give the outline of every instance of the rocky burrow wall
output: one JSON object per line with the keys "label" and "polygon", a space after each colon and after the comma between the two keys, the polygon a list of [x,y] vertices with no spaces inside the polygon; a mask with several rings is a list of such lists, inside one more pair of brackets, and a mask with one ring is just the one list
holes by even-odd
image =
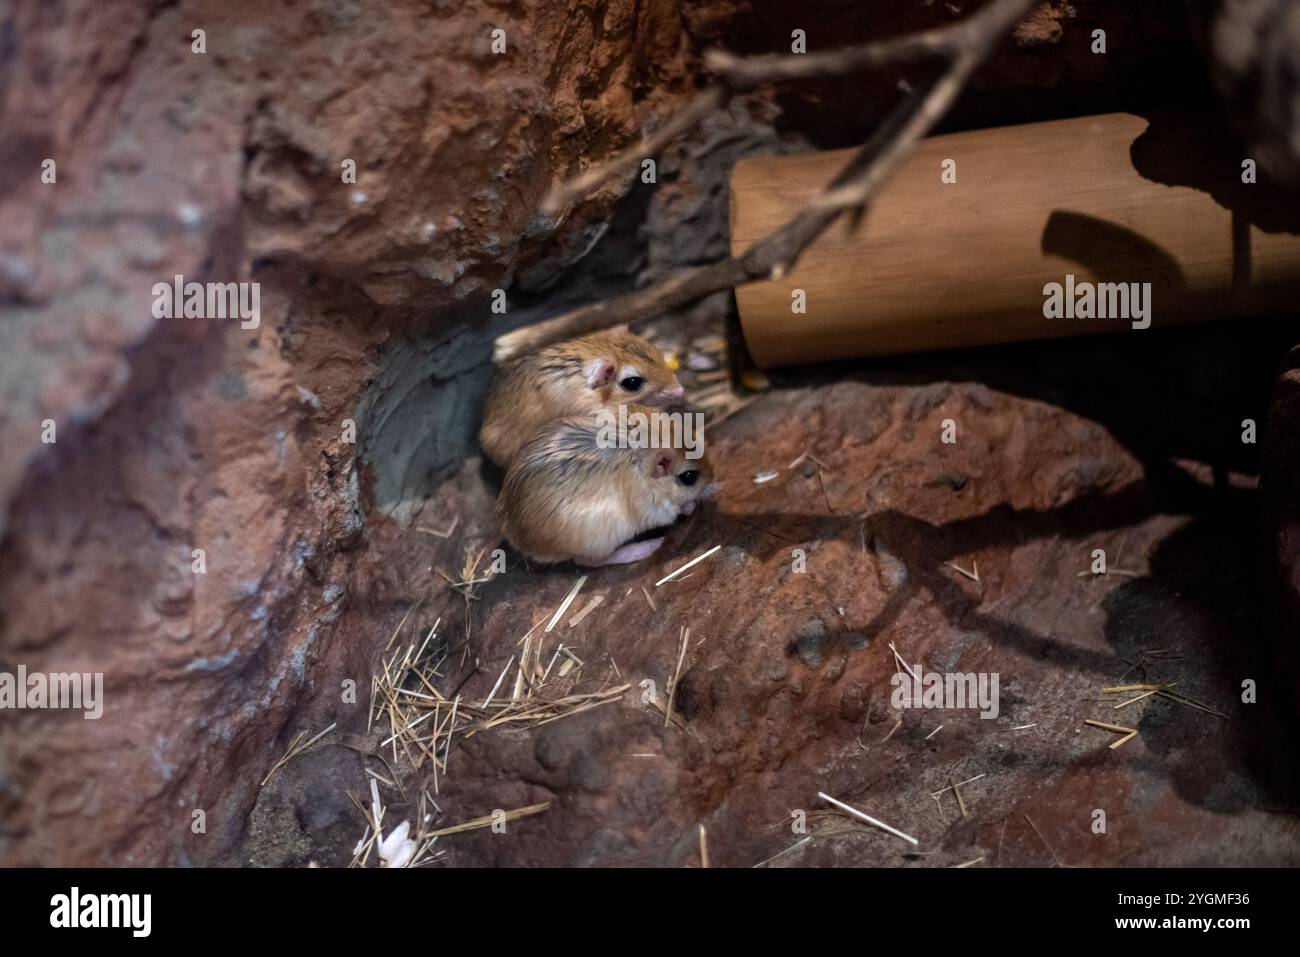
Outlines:
{"label": "rocky burrow wall", "polygon": [[[384,560],[375,531],[396,534],[444,478],[466,466],[493,332],[725,251],[725,175],[744,153],[841,145],[859,139],[897,94],[898,72],[865,79],[851,98],[837,85],[814,84],[748,97],[662,158],[656,186],[611,187],[556,222],[534,214],[550,184],[632,140],[694,90],[701,50],[716,45],[743,52],[785,48],[792,28],[807,29],[812,48],[949,22],[973,4],[674,2],[663,0],[467,2],[17,0],[0,15],[0,595],[0,670],[103,672],[104,717],[34,710],[0,715],[0,861],[9,864],[208,863],[234,859],[261,779],[298,727],[364,727],[364,704],[340,706],[343,680],[366,686],[385,638],[426,580]],[[981,75],[953,119],[956,126],[1011,121],[1139,103],[1199,80],[1181,4],[1046,1]],[[153,287],[178,275],[194,281],[257,281],[259,323],[155,317]],[[1090,53],[1089,36],[1100,24],[1112,37],[1108,58]],[[511,312],[493,318],[487,296],[508,289]],[[507,52],[492,53],[492,30],[505,30]],[[205,812],[206,832],[193,831],[194,810]],[[485,516],[491,501],[461,503]]]}

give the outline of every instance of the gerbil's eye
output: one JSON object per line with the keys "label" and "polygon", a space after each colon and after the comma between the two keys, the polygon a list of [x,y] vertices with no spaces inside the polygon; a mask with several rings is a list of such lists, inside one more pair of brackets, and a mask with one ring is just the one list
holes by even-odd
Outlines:
{"label": "gerbil's eye", "polygon": [[694,469],[690,469],[682,472],[678,476],[678,480],[682,485],[691,486],[697,482],[699,474],[698,470]]}
{"label": "gerbil's eye", "polygon": [[638,376],[629,376],[621,380],[620,385],[626,392],[636,392],[640,390],[645,383],[645,378]]}

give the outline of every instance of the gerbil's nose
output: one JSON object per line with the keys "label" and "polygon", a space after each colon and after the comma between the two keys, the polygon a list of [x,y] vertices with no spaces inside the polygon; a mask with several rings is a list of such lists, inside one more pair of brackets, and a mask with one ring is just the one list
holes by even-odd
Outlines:
{"label": "gerbil's nose", "polygon": [[684,389],[678,380],[674,377],[670,386],[665,391],[665,395],[669,398],[682,398],[685,394]]}

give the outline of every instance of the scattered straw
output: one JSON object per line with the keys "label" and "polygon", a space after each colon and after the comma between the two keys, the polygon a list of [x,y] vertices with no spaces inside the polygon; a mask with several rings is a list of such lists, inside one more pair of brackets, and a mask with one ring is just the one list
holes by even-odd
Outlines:
{"label": "scattered straw", "polygon": [[589,614],[601,605],[605,599],[603,595],[597,595],[592,597],[584,607],[569,620],[568,627],[573,628],[586,618]]}
{"label": "scattered straw", "polygon": [[919,680],[915,674],[899,654],[892,640],[887,646],[894,655],[896,662],[896,672],[899,667],[910,676],[915,681]]}
{"label": "scattered straw", "polygon": [[1130,728],[1098,721],[1091,719],[1085,719],[1084,724],[1117,733],[1125,735],[1108,746],[1112,750],[1118,748],[1138,734],[1137,729]]}
{"label": "scattered straw", "polygon": [[706,829],[702,823],[698,825],[699,831],[699,850],[702,870],[710,868]]}
{"label": "scattered straw", "polygon": [[438,575],[448,582],[451,587],[462,595],[467,602],[478,599],[477,590],[478,586],[492,580],[493,574],[489,574],[481,577],[477,575],[478,568],[488,551],[486,547],[475,552],[472,546],[467,546],[459,580],[453,578],[440,567],[435,569]]}
{"label": "scattered straw", "polygon": [[779,858],[793,851],[811,841],[815,835],[810,835],[803,838],[799,841],[774,855],[754,865],[753,868],[757,868],[762,867]]}
{"label": "scattered straw", "polygon": [[811,461],[822,469],[828,468],[823,462],[809,452],[805,451],[785,467],[788,470],[792,470],[807,460]]}
{"label": "scattered straw", "polygon": [[931,792],[931,796],[937,798],[945,792],[956,787],[964,786],[985,777],[987,773],[982,773],[969,779],[953,784],[949,778],[950,784],[935,792]]}
{"label": "scattered straw", "polygon": [[1161,689],[1156,692],[1159,696],[1181,703],[1202,711],[1216,716],[1226,720],[1230,720],[1227,715],[1219,711],[1186,696],[1169,691],[1168,692],[1167,687]]}
{"label": "scattered straw", "polygon": [[423,597],[407,610],[398,624],[385,647],[385,651],[389,650],[404,626],[407,620],[423,603]]}
{"label": "scattered straw", "polygon": [[273,765],[259,785],[260,787],[265,785],[277,771],[295,757],[299,755],[337,727],[336,721],[308,740],[303,740],[306,736],[306,732],[299,732],[291,741],[288,749],[284,755]]}
{"label": "scattered straw", "polygon": [[673,704],[683,661],[689,639],[689,628],[682,627],[680,637],[680,648],[675,671],[669,687],[669,693],[665,713],[664,727],[668,726],[673,717]]}
{"label": "scattered straw", "polygon": [[545,630],[545,633],[550,633],[562,618],[579,591],[587,581],[587,576],[584,575],[578,579],[552,617]]}
{"label": "scattered straw", "polygon": [[[1146,690],[1134,697],[1128,699],[1113,706],[1113,710],[1119,710],[1127,706],[1157,694],[1164,689],[1160,686],[1154,686]],[[1173,687],[1172,683],[1164,687]]]}
{"label": "scattered straw", "polygon": [[513,701],[520,698],[526,688],[531,689],[531,683],[526,676],[526,669],[530,670],[531,661],[530,656],[532,651],[531,634],[524,636],[523,647],[519,659],[516,678],[511,697]]}
{"label": "scattered straw", "polygon": [[818,796],[829,803],[870,824],[909,842],[915,846],[919,846],[919,840],[856,809],[822,792],[818,792]]}
{"label": "scattered straw", "polygon": [[[436,793],[440,775],[446,774],[450,754],[456,741],[492,729],[537,726],[616,701],[632,686],[626,683],[589,693],[576,692],[581,667],[568,677],[541,671],[539,643],[526,642],[518,657],[511,655],[488,695],[480,702],[464,701],[459,694],[446,695],[437,688],[439,659],[429,652],[430,637],[420,644],[413,643],[389,656],[376,680],[371,722],[387,726],[384,745],[392,747],[394,762],[400,752],[416,770],[430,764],[433,772]],[[522,682],[515,695],[498,696],[509,672],[517,663]],[[583,663],[567,648],[562,649],[569,662]]]}
{"label": "scattered straw", "polygon": [[579,668],[583,667],[584,663],[571,649],[561,646],[561,649],[566,656],[566,659],[561,666],[558,673],[559,677],[566,677],[575,665]]}
{"label": "scattered straw", "polygon": [[486,708],[495,696],[507,673],[514,661],[513,654],[507,662],[500,675],[481,707]]}
{"label": "scattered straw", "polygon": [[880,742],[882,744],[886,743],[901,727],[903,722],[901,717],[897,719],[895,724],[887,734]]}
{"label": "scattered straw", "polygon": [[819,469],[816,474],[823,496],[829,514],[835,514],[835,510],[831,503],[823,478],[822,470]]}
{"label": "scattered straw", "polygon": [[1135,729],[1099,721],[1092,719],[1085,719],[1084,724],[1102,729],[1120,733],[1133,733]]}
{"label": "scattered straw", "polygon": [[964,820],[968,815],[968,810],[960,791],[960,785],[952,782],[951,776],[949,779],[952,789],[957,800],[961,816]]}
{"label": "scattered straw", "polygon": [[1170,690],[1175,686],[1176,682],[1161,684],[1143,683],[1113,686],[1101,689],[1104,694],[1139,692],[1142,693],[1114,706],[1115,710],[1153,695],[1162,697],[1167,699],[1219,717],[1225,720],[1231,720],[1226,714],[1187,696]]}
{"label": "scattered straw", "polygon": [[978,583],[980,582],[977,561],[973,561],[971,571],[967,571],[959,566],[954,562],[949,561],[944,563],[944,565],[951,568],[968,579]]}
{"label": "scattered straw", "polygon": [[545,811],[551,806],[551,801],[527,806],[500,813],[486,815],[455,825],[428,832],[428,836],[439,837],[459,833],[491,826],[497,822],[506,823]]}
{"label": "scattered straw", "polygon": [[1037,826],[1027,814],[1023,814],[1023,816],[1043,844],[1048,850],[1052,857],[1056,866],[1062,866],[1060,861],[1050,844],[1046,840]]}
{"label": "scattered straw", "polygon": [[398,787],[397,783],[387,778],[371,769],[366,768],[365,773],[369,776],[377,781],[381,782],[392,788],[397,789]]}
{"label": "scattered straw", "polygon": [[691,561],[680,567],[655,583],[656,588],[671,580],[692,567],[720,550],[721,545],[715,545],[715,546]]}

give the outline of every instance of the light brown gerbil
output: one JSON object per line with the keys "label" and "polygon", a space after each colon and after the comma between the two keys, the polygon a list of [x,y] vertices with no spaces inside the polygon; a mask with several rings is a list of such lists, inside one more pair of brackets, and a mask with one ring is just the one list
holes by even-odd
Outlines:
{"label": "light brown gerbil", "polygon": [[[670,525],[680,515],[693,513],[697,502],[711,498],[716,488],[707,457],[687,458],[683,449],[602,447],[601,427],[595,415],[569,416],[545,425],[521,448],[509,467],[498,502],[498,521],[509,542],[523,555],[541,562],[573,561],[583,565],[621,564],[644,559],[663,543],[663,537],[632,543],[640,533]],[[634,411],[651,412],[641,406]]]}
{"label": "light brown gerbil", "polygon": [[648,341],[627,331],[626,327],[617,327],[547,347],[512,361],[497,369],[487,397],[479,441],[486,455],[499,466],[506,467],[524,442],[543,424],[566,415],[586,413],[630,403],[661,407],[682,397],[684,391],[658,349]]}

